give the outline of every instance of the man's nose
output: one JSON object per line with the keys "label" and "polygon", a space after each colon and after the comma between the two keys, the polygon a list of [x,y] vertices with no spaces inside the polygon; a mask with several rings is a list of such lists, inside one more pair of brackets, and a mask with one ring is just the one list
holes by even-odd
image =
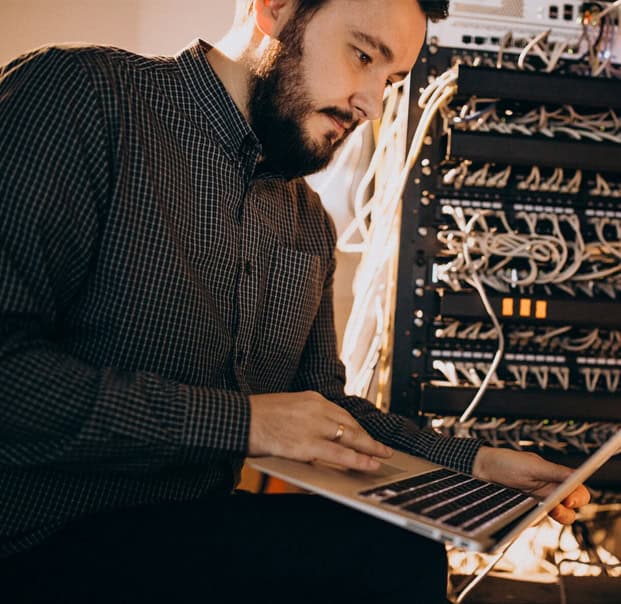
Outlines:
{"label": "man's nose", "polygon": [[359,121],[369,120],[372,121],[380,118],[383,110],[383,102],[386,82],[382,81],[380,86],[375,82],[368,84],[365,89],[355,95],[353,101],[353,105],[357,114],[355,118]]}

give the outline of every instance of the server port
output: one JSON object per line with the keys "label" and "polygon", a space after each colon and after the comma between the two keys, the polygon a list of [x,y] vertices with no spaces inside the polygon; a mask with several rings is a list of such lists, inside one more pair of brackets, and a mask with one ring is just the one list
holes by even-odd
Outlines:
{"label": "server port", "polygon": [[574,8],[572,4],[564,4],[563,18],[568,21],[572,21],[574,17]]}

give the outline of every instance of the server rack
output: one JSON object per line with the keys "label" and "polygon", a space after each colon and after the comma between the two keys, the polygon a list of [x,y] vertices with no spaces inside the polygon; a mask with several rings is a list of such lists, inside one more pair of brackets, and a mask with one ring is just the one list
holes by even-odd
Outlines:
{"label": "server rack", "polygon": [[[523,3],[496,2],[499,14],[482,13],[478,4],[457,2],[457,15],[441,25],[430,26],[427,44],[412,74],[412,91],[421,90],[453,66],[456,91],[449,107],[434,120],[425,138],[422,153],[409,178],[403,199],[390,409],[435,426],[447,434],[481,436],[496,444],[530,449],[568,465],[578,465],[587,453],[621,424],[621,146],[618,136],[621,132],[621,81],[617,67],[621,56],[616,13],[599,26],[606,37],[609,69],[595,76],[578,54],[587,46],[597,43],[597,15],[608,3]],[[499,349],[500,337],[480,294],[471,282],[476,274],[501,327],[504,344],[500,362],[471,418],[464,424],[457,421],[479,390]],[[559,53],[554,68],[546,72],[544,61],[535,55],[518,67],[518,57],[543,25],[551,30],[542,39]],[[621,459],[615,457],[596,476],[595,484],[621,486]],[[564,113],[603,122],[598,136],[576,125],[565,128]],[[529,128],[520,126],[520,119],[537,112],[555,118]],[[411,101],[410,136],[421,114],[415,91]],[[494,124],[479,119],[493,111]],[[560,126],[549,126],[557,117]]]}

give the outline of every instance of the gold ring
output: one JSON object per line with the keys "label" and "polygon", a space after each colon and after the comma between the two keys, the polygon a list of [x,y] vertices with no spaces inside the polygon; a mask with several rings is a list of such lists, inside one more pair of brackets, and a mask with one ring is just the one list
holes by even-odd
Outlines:
{"label": "gold ring", "polygon": [[343,435],[345,430],[345,426],[343,424],[339,424],[337,428],[337,430],[333,438],[333,441],[338,441]]}

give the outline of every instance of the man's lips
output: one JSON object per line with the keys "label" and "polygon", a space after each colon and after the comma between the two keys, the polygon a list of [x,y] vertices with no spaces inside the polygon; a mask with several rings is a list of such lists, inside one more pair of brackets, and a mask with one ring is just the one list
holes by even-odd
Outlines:
{"label": "man's lips", "polygon": [[337,134],[340,136],[341,135],[345,132],[346,128],[344,124],[337,118],[333,116],[329,115],[328,116],[331,120],[335,126],[337,130]]}

